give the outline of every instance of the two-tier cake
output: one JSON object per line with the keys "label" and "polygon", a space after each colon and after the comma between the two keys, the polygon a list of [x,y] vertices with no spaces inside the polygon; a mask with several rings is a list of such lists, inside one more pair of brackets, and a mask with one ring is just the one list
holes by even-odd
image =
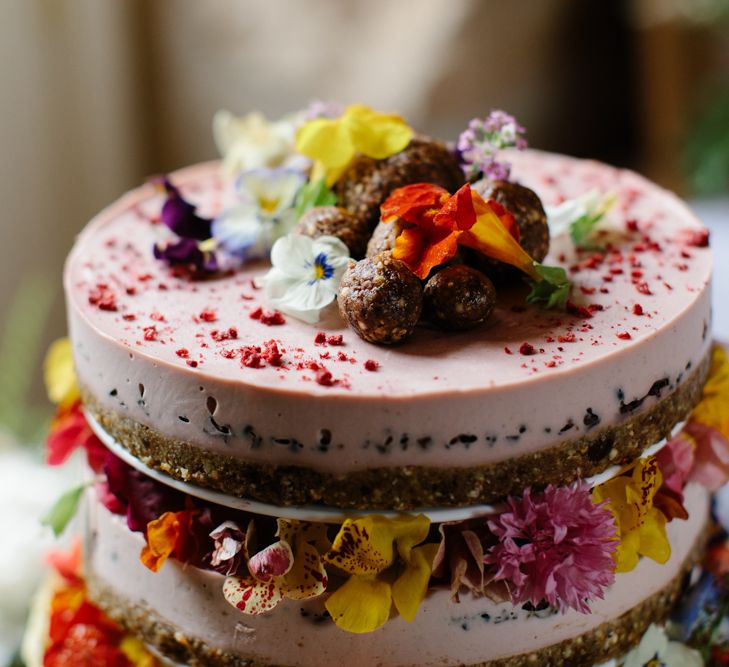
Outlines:
{"label": "two-tier cake", "polygon": [[89,598],[110,617],[165,658],[192,665],[404,667],[414,665],[592,665],[628,654],[652,623],[663,623],[706,544],[709,516],[710,456],[727,456],[716,405],[727,398],[718,378],[727,373],[722,350],[712,350],[708,234],[679,199],[631,172],[588,161],[523,149],[523,129],[502,112],[473,123],[454,149],[413,133],[402,119],[357,106],[279,124],[219,115],[215,127],[226,161],[189,167],[131,192],[97,216],[79,236],[65,269],[70,339],[83,414],[72,393],[60,411],[87,449],[94,487],[87,492],[84,575]]}

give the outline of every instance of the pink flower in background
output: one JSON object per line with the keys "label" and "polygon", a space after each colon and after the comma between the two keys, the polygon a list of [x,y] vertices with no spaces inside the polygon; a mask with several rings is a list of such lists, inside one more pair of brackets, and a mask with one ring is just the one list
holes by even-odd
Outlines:
{"label": "pink flower in background", "polygon": [[530,602],[535,605],[544,600],[564,613],[569,607],[588,614],[590,600],[603,597],[603,590],[614,582],[615,562],[613,557],[616,547],[616,529],[612,513],[602,504],[593,504],[588,484],[578,482],[568,487],[549,486],[542,492],[525,491],[521,499],[508,497],[509,510],[488,522],[489,528],[499,541],[484,557],[484,562],[495,566],[494,580],[505,580],[515,604]]}
{"label": "pink flower in background", "polygon": [[682,495],[683,489],[691,473],[695,460],[694,445],[691,439],[685,437],[683,430],[654,456],[657,462],[663,478],[663,485],[667,487],[672,491]]}
{"label": "pink flower in background", "polygon": [[729,442],[720,432],[708,426],[694,422],[689,422],[682,433],[694,440],[695,446],[694,454],[695,460],[693,469],[691,473],[691,479],[700,483],[712,491],[716,490],[729,480]]}

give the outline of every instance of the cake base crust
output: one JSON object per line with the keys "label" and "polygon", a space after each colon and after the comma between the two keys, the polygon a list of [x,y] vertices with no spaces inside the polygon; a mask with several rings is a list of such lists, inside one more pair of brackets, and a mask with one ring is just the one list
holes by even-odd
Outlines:
{"label": "cake base crust", "polygon": [[439,468],[416,466],[378,468],[335,475],[303,467],[264,465],[205,450],[191,443],[168,437],[122,414],[104,408],[91,392],[81,389],[85,407],[101,426],[121,445],[147,465],[182,481],[217,490],[230,495],[286,506],[320,503],[341,508],[410,510],[420,507],[452,507],[491,503],[509,495],[520,495],[527,486],[567,485],[576,479],[598,474],[612,465],[626,463],[640,456],[645,449],[669,435],[675,424],[685,419],[700,399],[710,364],[710,353],[674,391],[640,413],[627,418],[621,423],[531,454],[482,466]]}

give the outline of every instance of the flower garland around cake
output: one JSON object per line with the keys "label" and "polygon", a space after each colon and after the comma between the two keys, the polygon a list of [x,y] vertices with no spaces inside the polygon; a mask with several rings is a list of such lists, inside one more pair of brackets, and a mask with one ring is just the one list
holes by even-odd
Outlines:
{"label": "flower garland around cake", "polygon": [[[713,488],[729,479],[729,361],[722,347],[714,347],[710,374],[702,397],[683,431],[655,455],[635,462],[613,478],[592,488],[579,480],[569,486],[525,489],[521,497],[510,497],[490,515],[464,521],[433,525],[425,515],[389,517],[375,515],[345,520],[341,526],[259,516],[202,501],[149,478],[109,452],[91,430],[82,412],[67,340],[52,346],[45,368],[50,396],[59,404],[48,441],[48,462],[59,465],[78,447],[84,448],[98,499],[112,513],[125,516],[130,530],[144,534],[145,544],[139,558],[149,570],[158,571],[169,558],[224,574],[223,593],[230,604],[246,614],[263,614],[286,598],[298,600],[322,596],[334,624],[349,632],[371,632],[382,626],[394,611],[410,622],[430,588],[449,585],[455,603],[463,591],[500,601],[588,613],[590,600],[601,598],[617,572],[631,571],[642,556],[664,564],[671,554],[665,524],[688,516],[683,504],[683,489],[688,481],[699,481]],[[73,515],[86,484],[64,495],[46,520],[59,533]]]}

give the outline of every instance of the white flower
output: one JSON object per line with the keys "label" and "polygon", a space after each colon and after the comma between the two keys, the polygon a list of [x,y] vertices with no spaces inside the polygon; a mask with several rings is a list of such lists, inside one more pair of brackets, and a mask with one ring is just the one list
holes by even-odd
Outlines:
{"label": "white flower", "polygon": [[224,167],[229,174],[235,174],[240,171],[262,167],[271,167],[280,166],[295,153],[295,123],[287,118],[270,123],[261,112],[254,111],[238,118],[227,110],[219,110],[213,118],[213,134],[216,145],[223,159]]}
{"label": "white flower", "polygon": [[703,660],[698,652],[679,642],[669,641],[664,629],[652,623],[643,636],[639,645],[627,654],[622,667],[642,667],[655,664],[653,661],[657,660],[659,664],[665,667],[703,667]]}
{"label": "white flower", "polygon": [[271,253],[272,267],[263,280],[267,298],[270,304],[281,311],[309,323],[318,321],[320,310],[332,302],[336,297],[341,280],[349,260],[349,252],[347,246],[337,238],[330,236],[324,236],[314,239],[304,235],[290,234],[279,239],[274,243]]}
{"label": "white flower", "polygon": [[578,197],[567,200],[558,205],[545,207],[550,233],[553,237],[570,230],[571,225],[580,219],[586,217],[599,219],[611,208],[615,201],[615,197],[613,193],[602,195],[597,189],[591,189]]}
{"label": "white flower", "polygon": [[219,247],[231,254],[243,260],[265,257],[270,251],[274,242],[279,238],[290,232],[296,222],[293,207],[298,191],[305,181],[305,177],[301,172],[291,169],[280,168],[276,169],[261,168],[241,173],[237,183],[237,189],[241,202],[225,211],[212,222],[212,234]]}

